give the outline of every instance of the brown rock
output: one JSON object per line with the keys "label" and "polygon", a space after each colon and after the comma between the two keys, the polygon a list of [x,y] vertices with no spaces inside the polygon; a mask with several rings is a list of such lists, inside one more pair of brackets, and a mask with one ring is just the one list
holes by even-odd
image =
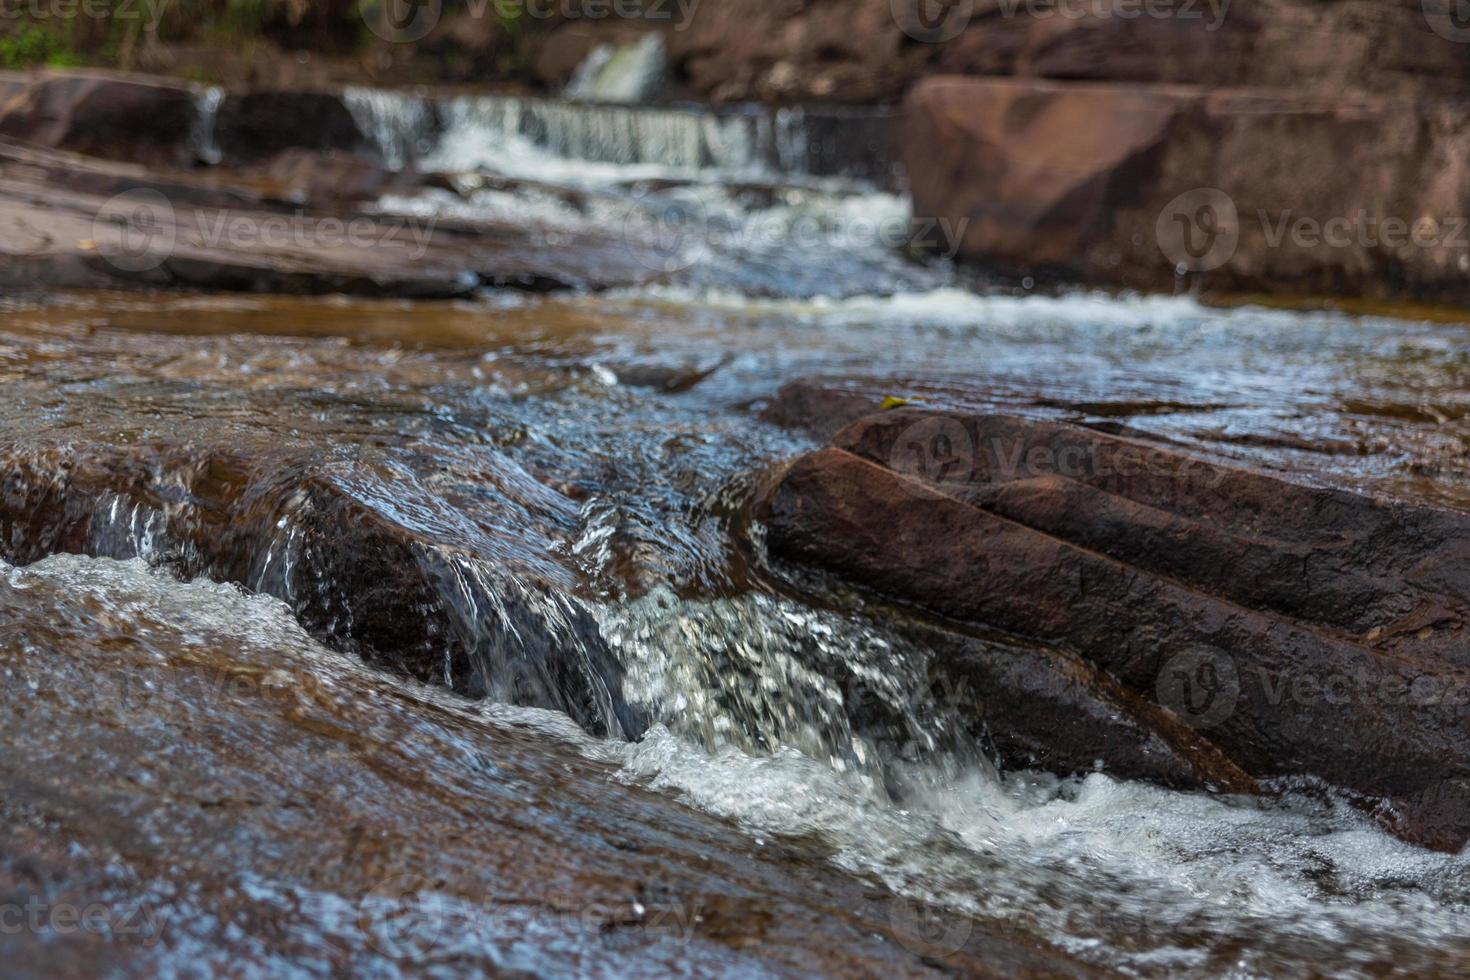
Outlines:
{"label": "brown rock", "polygon": [[528,289],[598,288],[639,283],[654,277],[657,259],[620,238],[591,235],[546,236],[537,229],[493,223],[436,220],[337,211],[312,211],[276,196],[284,190],[279,182],[259,178],[231,183],[212,177],[140,173],[121,165],[0,145],[0,172],[7,178],[0,188],[0,283],[8,287],[149,288],[168,286],[225,291],[443,298],[467,295],[486,285]]}
{"label": "brown rock", "polygon": [[88,71],[41,74],[29,79],[23,87],[10,80],[0,95],[0,134],[46,146],[147,165],[187,166],[195,162],[192,137],[197,117],[197,89],[191,85],[153,77]]}
{"label": "brown rock", "polygon": [[[1048,271],[1070,278],[1143,287],[1172,287],[1180,273],[1197,274],[1209,288],[1261,292],[1332,293],[1465,303],[1464,271],[1470,267],[1462,220],[1470,198],[1460,162],[1470,155],[1470,106],[1375,98],[1326,98],[1263,92],[1124,85],[1074,85],[1016,80],[935,78],[918,85],[909,98],[909,167],[917,215],[944,220],[963,255],[1018,274]],[[1434,233],[1410,233],[1427,219]]]}
{"label": "brown rock", "polygon": [[82,909],[89,926],[0,930],[0,952],[13,975],[188,973],[207,963],[274,973],[309,961],[327,972],[434,972],[452,958],[457,971],[494,975],[588,971],[829,976],[1084,976],[1097,972],[1019,928],[961,919],[951,924],[964,941],[937,950],[909,925],[919,913],[873,883],[837,870],[802,846],[769,839],[758,846],[730,824],[622,779],[558,740],[490,720],[460,706],[346,667],[294,631],[221,633],[214,612],[224,607],[246,622],[264,618],[241,601],[125,576],[106,589],[92,590],[53,566],[0,575],[0,668],[8,696],[0,699],[6,750],[0,757],[0,892],[15,908]]}
{"label": "brown rock", "polygon": [[835,446],[796,463],[771,501],[770,542],[775,553],[841,573],[865,586],[948,618],[1001,629],[1071,650],[1200,731],[1252,777],[1313,775],[1364,796],[1393,801],[1393,829],[1430,846],[1457,850],[1470,835],[1470,666],[1459,647],[1467,610],[1467,520],[1458,515],[1297,486],[1118,437],[1000,417],[898,409],[855,424],[837,437]]}
{"label": "brown rock", "polygon": [[59,552],[166,561],[183,575],[233,582],[286,600],[302,625],[325,643],[357,654],[375,665],[474,696],[562,711],[592,731],[624,737],[640,736],[646,727],[621,695],[621,670],[588,611],[571,595],[575,582],[550,563],[524,568],[503,558],[493,536],[466,517],[452,528],[404,519],[413,508],[382,507],[352,494],[355,479],[305,458],[236,455],[225,449],[142,444],[126,450],[102,447],[22,452],[7,460],[0,488],[0,558],[22,565]]}
{"label": "brown rock", "polygon": [[1035,0],[981,0],[943,5],[912,0],[816,0],[806,3],[774,3],[767,0],[732,0],[699,8],[687,28],[668,33],[672,64],[694,93],[704,98],[864,102],[899,99],[916,82],[935,74],[1228,86],[1272,86],[1298,94],[1438,97],[1470,93],[1470,75],[1456,35],[1451,0],[1259,0],[1251,5],[1207,2],[1124,7],[1102,4],[1052,4]]}
{"label": "brown rock", "polygon": [[337,151],[321,152],[296,148],[280,152],[261,169],[264,179],[275,183],[280,196],[317,208],[329,210],[355,203],[376,200],[390,191],[415,188],[421,179],[413,172],[394,172],[367,156]]}
{"label": "brown rock", "polygon": [[1004,769],[1037,769],[1066,776],[1101,770],[1119,778],[1139,779],[1177,789],[1235,793],[1258,793],[1257,784],[1206,738],[1159,707],[1126,689],[1104,671],[1069,652],[1011,642],[999,644],[930,625],[909,623],[901,626],[936,654],[943,702],[973,718],[971,733],[984,741]]}

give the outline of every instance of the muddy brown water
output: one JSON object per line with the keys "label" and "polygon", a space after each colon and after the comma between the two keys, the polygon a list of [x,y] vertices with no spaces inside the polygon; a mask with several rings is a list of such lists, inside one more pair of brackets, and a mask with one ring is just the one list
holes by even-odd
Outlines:
{"label": "muddy brown water", "polygon": [[[923,680],[929,652],[888,627],[889,612],[786,589],[745,518],[754,475],[813,444],[757,417],[781,383],[803,377],[861,378],[870,391],[1135,428],[1210,453],[1318,482],[1466,508],[1470,326],[1419,319],[1200,304],[1189,298],[977,294],[956,287],[850,299],[764,298],[676,286],[596,297],[491,296],[457,304],[89,294],[6,300],[0,328],[0,440],[7,462],[0,558],[0,624],[6,740],[0,910],[34,908],[0,943],[18,969],[225,972],[683,970],[697,973],[1105,969],[1139,973],[1452,971],[1470,961],[1470,864],[1393,841],[1323,787],[1301,786],[1267,803],[1176,793],[1094,775],[1072,780],[994,771]],[[881,711],[859,710],[831,680],[838,669],[858,674]]]}

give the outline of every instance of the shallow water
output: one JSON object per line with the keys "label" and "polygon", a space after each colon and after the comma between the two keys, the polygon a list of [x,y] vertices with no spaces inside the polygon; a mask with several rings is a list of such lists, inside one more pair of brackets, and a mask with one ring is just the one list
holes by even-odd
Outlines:
{"label": "shallow water", "polygon": [[[555,644],[606,643],[649,730],[633,743],[583,735],[545,686],[486,687],[478,703],[374,673],[373,685],[484,714],[616,775],[737,823],[755,852],[771,841],[801,842],[835,865],[953,914],[1048,939],[1088,961],[1143,973],[1444,972],[1470,963],[1470,855],[1434,855],[1394,840],[1324,787],[1296,784],[1268,803],[1173,792],[1093,774],[1075,781],[993,769],[953,706],[926,684],[930,652],[861,600],[790,579],[765,559],[747,509],[761,471],[812,446],[809,437],[760,422],[758,412],[786,381],[815,376],[861,379],[868,390],[1055,418],[1126,425],[1210,453],[1322,483],[1470,508],[1470,326],[1452,323],[1200,303],[1192,297],[1035,293],[984,287],[941,264],[918,265],[855,229],[892,221],[899,198],[776,173],[786,188],[757,206],[732,187],[752,173],[643,163],[588,166],[528,144],[496,161],[594,194],[580,209],[529,188],[388,202],[386,206],[604,226],[635,209],[657,231],[671,201],[692,206],[698,222],[675,224],[664,284],[622,294],[549,296],[497,294],[458,304],[83,294],[5,300],[0,328],[0,434],[9,467],[60,493],[85,485],[89,458],[104,468],[132,458],[138,472],[87,507],[86,559],[53,559],[4,574],[20,599],[32,587],[92,595],[99,634],[126,635],[163,616],[200,644],[234,631],[310,645],[315,671],[366,673],[297,634],[302,582],[331,589],[331,574],[302,578],[313,557],[311,516],[292,504],[300,486],[320,486],[413,536],[421,559],[462,574],[437,595],[472,648],[507,670],[536,646],[528,635],[482,636],[502,603]],[[265,515],[247,574],[233,574],[198,544],[220,513]],[[0,559],[39,559],[37,530],[0,525]],[[173,580],[169,572],[231,579],[286,603]],[[437,148],[461,168],[488,151],[463,131]],[[312,631],[353,650],[352,623],[320,622]],[[421,759],[430,780],[465,779],[462,766]],[[817,221],[809,238],[791,231],[804,214]],[[637,186],[658,176],[675,190]]]}

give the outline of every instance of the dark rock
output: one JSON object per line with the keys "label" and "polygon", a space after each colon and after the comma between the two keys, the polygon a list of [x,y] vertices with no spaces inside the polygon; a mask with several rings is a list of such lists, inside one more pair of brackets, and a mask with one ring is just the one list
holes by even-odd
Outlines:
{"label": "dark rock", "polygon": [[1072,651],[1194,727],[1252,777],[1312,775],[1356,793],[1392,802],[1394,830],[1429,846],[1457,850],[1470,835],[1470,664],[1463,653],[1470,518],[1294,484],[1184,456],[1176,451],[1081,429],[992,416],[899,409],[853,424],[826,449],[792,466],[770,504],[770,542],[774,553],[840,573],[864,586],[955,621],[1001,629]]}
{"label": "dark rock", "polygon": [[151,445],[122,450],[102,447],[24,454],[8,459],[0,489],[0,558],[22,565],[59,552],[128,559],[139,555],[142,532],[150,543],[149,558],[166,561],[187,578],[203,575],[277,596],[289,604],[302,625],[324,642],[378,666],[475,696],[563,711],[591,731],[634,738],[647,727],[622,697],[622,668],[605,644],[591,615],[570,592],[575,583],[550,567],[524,568],[505,562],[469,521],[453,529],[406,523],[395,510],[352,495],[353,480],[295,458],[249,458],[206,448]]}
{"label": "dark rock", "polygon": [[1470,93],[1470,71],[1460,49],[1452,0],[1260,0],[1253,4],[1178,3],[1156,8],[986,0],[948,4],[923,0],[815,0],[803,3],[773,3],[768,0],[731,0],[698,8],[690,23],[667,33],[671,64],[690,92],[704,99],[869,102],[899,99],[915,83],[935,74],[1202,85],[1212,87],[1272,86],[1296,93],[1443,97]]}
{"label": "dark rock", "polygon": [[359,127],[339,94],[324,92],[254,90],[226,95],[219,107],[216,119],[215,139],[225,164],[258,163],[286,150],[296,149],[364,155],[374,154],[375,148]]}
{"label": "dark rock", "polygon": [[872,392],[870,386],[858,382],[847,384],[842,382],[797,380],[786,384],[761,412],[760,417],[764,421],[787,428],[802,429],[823,440],[830,439],[845,426],[878,411],[883,397]]}
{"label": "dark rock", "polygon": [[411,171],[392,171],[375,160],[365,156],[335,151],[321,152],[297,148],[281,152],[261,168],[262,177],[274,184],[277,195],[314,208],[326,210],[340,209],[351,204],[375,200],[392,191],[413,189],[420,185],[420,177]]}
{"label": "dark rock", "polygon": [[198,114],[196,102],[199,91],[192,85],[146,76],[96,72],[45,73],[28,79],[22,87],[12,79],[0,93],[0,134],[45,146],[146,165],[187,166],[195,162],[192,138]]}
{"label": "dark rock", "polygon": [[1034,647],[1014,642],[996,644],[934,626],[909,624],[902,628],[936,653],[942,698],[948,707],[959,708],[972,720],[971,733],[987,742],[1003,769],[1036,769],[1067,776],[1101,770],[1119,778],[1140,779],[1177,789],[1235,793],[1257,793],[1257,784],[1204,737],[1164,710],[1128,690],[1099,668],[1064,650]]}

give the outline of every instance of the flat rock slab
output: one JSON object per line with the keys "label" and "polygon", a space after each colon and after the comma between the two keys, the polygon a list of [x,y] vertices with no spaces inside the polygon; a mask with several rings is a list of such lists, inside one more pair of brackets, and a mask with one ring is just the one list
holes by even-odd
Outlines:
{"label": "flat rock slab", "polygon": [[10,142],[0,144],[0,280],[5,287],[162,288],[301,294],[341,294],[429,299],[465,296],[490,286],[533,290],[609,288],[636,284],[654,278],[658,260],[622,238],[546,231],[532,227],[301,207],[279,196],[267,174],[230,181],[184,173],[145,173],[131,166]]}
{"label": "flat rock slab", "polygon": [[769,503],[770,543],[775,554],[825,568],[947,619],[998,628],[1078,655],[1195,730],[1253,778],[1312,776],[1380,803],[1380,816],[1396,833],[1430,846],[1457,850],[1470,835],[1470,662],[1463,645],[1470,608],[1470,520],[1459,514],[1289,483],[1267,475],[1210,463],[1162,446],[1076,427],[1003,416],[900,408],[856,422],[790,469]]}

